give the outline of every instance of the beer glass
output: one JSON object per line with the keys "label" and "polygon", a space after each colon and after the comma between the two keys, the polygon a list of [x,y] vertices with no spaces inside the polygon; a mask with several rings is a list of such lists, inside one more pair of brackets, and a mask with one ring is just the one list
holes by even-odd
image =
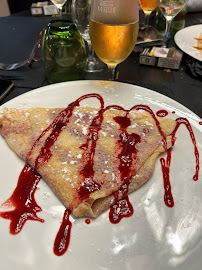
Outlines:
{"label": "beer glass", "polygon": [[92,0],[92,4],[91,8],[89,30],[90,28],[90,36],[93,48],[96,54],[103,62],[107,64],[109,73],[109,79],[114,81],[115,75],[115,69],[117,65],[125,60],[129,56],[133,49],[135,45],[137,37],[139,26],[139,4],[138,0],[126,0],[122,1],[116,0],[107,1],[103,0]]}
{"label": "beer glass", "polygon": [[139,0],[141,8],[143,11],[145,15],[145,26],[143,27],[147,28],[149,25],[149,17],[152,12],[157,6],[157,0]]}

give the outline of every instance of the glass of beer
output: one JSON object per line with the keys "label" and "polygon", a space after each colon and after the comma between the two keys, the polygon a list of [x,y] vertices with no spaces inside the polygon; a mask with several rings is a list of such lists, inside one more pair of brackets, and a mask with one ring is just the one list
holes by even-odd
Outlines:
{"label": "glass of beer", "polygon": [[123,0],[125,1],[113,0],[108,1],[102,0],[92,0],[92,3],[90,17],[90,22],[89,26],[90,30],[90,36],[93,48],[96,54],[103,62],[107,64],[109,73],[109,79],[114,81],[115,75],[115,70],[117,65],[125,60],[129,56],[133,49],[135,45],[137,37],[139,26],[139,4],[138,0]]}
{"label": "glass of beer", "polygon": [[145,15],[145,28],[149,26],[149,17],[153,10],[155,10],[157,6],[157,0],[139,0],[141,8],[143,11]]}

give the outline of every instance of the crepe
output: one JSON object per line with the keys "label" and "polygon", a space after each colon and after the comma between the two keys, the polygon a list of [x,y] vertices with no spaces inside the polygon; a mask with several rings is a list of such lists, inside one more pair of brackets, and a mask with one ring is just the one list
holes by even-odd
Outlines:
{"label": "crepe", "polygon": [[194,38],[197,40],[197,46],[194,46],[195,49],[199,50],[199,51],[202,56],[202,33],[201,33],[198,38]]}
{"label": "crepe", "polygon": [[[157,123],[150,113],[143,110],[132,110],[128,112],[119,108],[112,108],[104,111],[101,125],[99,127],[98,123],[100,119],[96,118],[100,111],[98,108],[84,107],[76,107],[72,110],[67,122],[62,128],[58,136],[47,152],[44,149],[45,142],[49,141],[55,127],[56,119],[60,118],[64,110],[63,108],[37,108],[15,109],[4,109],[0,119],[0,132],[10,147],[15,152],[41,175],[51,188],[55,194],[66,207],[71,210],[74,216],[79,217],[96,217],[105,210],[109,208],[116,200],[120,199],[136,189],[149,180],[154,171],[156,158],[164,151],[172,146],[171,136],[170,136],[176,125],[176,121],[166,118],[159,118]],[[45,155],[48,157],[45,161]],[[44,152],[44,156],[40,153]]]}

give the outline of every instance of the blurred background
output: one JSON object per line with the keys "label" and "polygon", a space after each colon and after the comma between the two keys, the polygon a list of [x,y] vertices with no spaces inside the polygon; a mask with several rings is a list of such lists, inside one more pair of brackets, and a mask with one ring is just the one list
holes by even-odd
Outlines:
{"label": "blurred background", "polygon": [[32,3],[43,2],[44,0],[43,1],[37,0],[38,1],[30,0],[0,0],[0,17],[7,16],[11,14],[17,13],[25,10],[29,10],[32,4]]}

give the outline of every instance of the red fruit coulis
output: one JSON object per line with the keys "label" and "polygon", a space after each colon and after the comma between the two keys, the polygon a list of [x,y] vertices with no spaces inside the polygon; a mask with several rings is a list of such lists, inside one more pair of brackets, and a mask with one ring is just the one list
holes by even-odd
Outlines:
{"label": "red fruit coulis", "polygon": [[115,224],[119,223],[121,219],[125,217],[129,217],[133,215],[134,212],[133,207],[129,200],[128,196],[124,197],[126,198],[121,199],[114,204],[114,205],[110,207],[109,215],[109,219],[111,222],[111,223]]}
{"label": "red fruit coulis", "polygon": [[6,209],[7,208],[14,208],[13,210],[0,212],[0,217],[11,220],[10,225],[10,233],[14,235],[19,233],[27,220],[34,220],[44,222],[44,220],[37,217],[37,212],[42,211],[41,207],[37,205],[36,200],[35,202],[34,194],[37,188],[37,186],[41,178],[39,174],[28,165],[25,165],[19,177],[17,186],[14,191],[11,197],[3,203],[1,207]]}
{"label": "red fruit coulis", "polygon": [[156,115],[159,117],[164,117],[168,115],[168,112],[165,110],[160,110],[156,112]]}
{"label": "red fruit coulis", "polygon": [[69,219],[69,218],[71,211],[67,209],[66,209],[64,213],[63,219],[60,227],[55,239],[53,251],[54,251],[55,255],[60,256],[64,254],[67,250],[69,245],[71,232],[72,223],[71,222]]}
{"label": "red fruit coulis", "polygon": [[[171,190],[170,175],[171,153],[172,149],[167,150],[166,137],[161,128],[159,122],[154,113],[148,105],[137,105],[128,110],[116,105],[105,107],[103,98],[98,94],[93,93],[82,96],[75,101],[71,103],[62,111],[58,115],[49,127],[43,131],[33,145],[26,159],[28,162],[35,147],[45,134],[51,130],[50,134],[47,138],[39,154],[35,160],[35,166],[33,170],[27,163],[19,176],[18,184],[11,197],[1,205],[5,210],[0,213],[0,217],[11,220],[10,227],[10,233],[15,234],[19,233],[27,220],[34,220],[44,222],[44,220],[37,217],[37,212],[43,210],[37,204],[34,198],[34,195],[41,177],[36,171],[41,166],[47,163],[52,155],[51,148],[57,140],[63,129],[67,126],[72,115],[74,108],[80,106],[80,102],[87,98],[97,98],[100,103],[100,109],[97,114],[93,119],[89,127],[86,143],[81,146],[83,153],[83,158],[86,162],[84,168],[80,171],[80,175],[83,180],[78,192],[81,201],[87,199],[91,193],[101,188],[101,185],[94,180],[94,158],[98,134],[102,127],[103,115],[106,110],[111,109],[123,110],[127,113],[124,117],[118,116],[113,119],[119,124],[120,130],[119,138],[117,141],[117,147],[120,149],[118,157],[120,164],[118,168],[120,172],[122,183],[121,189],[113,194],[115,204],[110,208],[109,217],[111,223],[115,224],[119,222],[122,218],[131,216],[134,211],[127,195],[130,183],[131,169],[132,161],[137,158],[137,153],[136,144],[141,141],[141,137],[137,134],[133,133],[129,134],[126,129],[132,124],[128,114],[132,110],[145,110],[152,116],[161,135],[164,148],[167,152],[167,157],[160,159],[162,168],[165,193],[164,198],[165,204],[169,207],[174,207],[174,202]],[[64,254],[68,248],[70,240],[71,230],[72,224],[69,218],[72,212],[66,208],[61,225],[55,239],[53,251],[58,257]],[[195,182],[198,180],[199,166],[199,155],[194,134],[189,121],[185,118],[178,118],[176,127],[172,134],[172,141],[174,146],[175,135],[180,125],[184,124],[188,130],[194,146],[194,151],[196,159],[196,172],[193,178]],[[157,116],[163,117],[167,115],[167,111],[162,110],[157,112]],[[86,224],[90,223],[90,219],[85,219]],[[145,129],[145,134],[150,131]],[[7,211],[8,207],[13,209]]]}
{"label": "red fruit coulis", "polygon": [[90,222],[90,219],[85,219],[85,223],[88,224],[90,224],[91,220]]}
{"label": "red fruit coulis", "polygon": [[171,154],[172,148],[171,148],[167,150],[167,156],[166,160],[163,158],[160,159],[161,164],[162,168],[164,184],[164,192],[165,190],[164,196],[164,200],[165,204],[169,207],[173,207],[174,206],[174,202],[171,190],[170,177],[170,172]]}
{"label": "red fruit coulis", "polygon": [[194,151],[196,163],[195,171],[195,175],[193,176],[193,180],[196,181],[198,180],[199,170],[200,166],[199,165],[199,152],[197,147],[196,142],[195,136],[190,123],[189,123],[188,119],[184,118],[177,118],[176,120],[177,124],[174,131],[173,130],[172,137],[172,142],[174,145],[175,135],[176,133],[181,124],[185,125],[185,126],[189,132],[190,136],[191,139],[194,147]]}

